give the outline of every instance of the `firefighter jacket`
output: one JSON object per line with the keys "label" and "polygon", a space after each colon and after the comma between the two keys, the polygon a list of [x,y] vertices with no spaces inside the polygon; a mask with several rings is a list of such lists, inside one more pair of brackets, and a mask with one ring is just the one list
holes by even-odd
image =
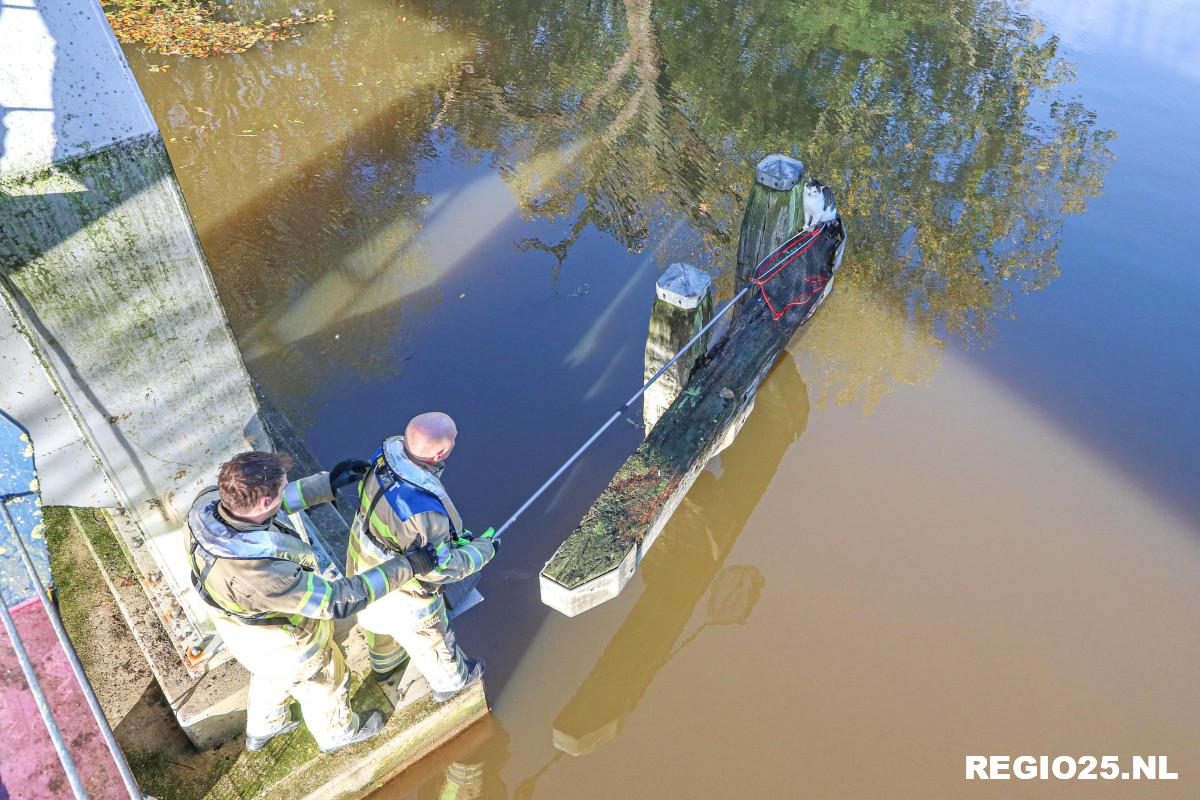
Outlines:
{"label": "firefighter jacket", "polygon": [[266,625],[280,626],[298,641],[294,653],[301,662],[313,656],[332,639],[332,620],[352,616],[371,602],[412,579],[411,568],[405,558],[388,558],[350,577],[330,579],[318,574],[315,551],[293,529],[285,514],[334,499],[327,473],[323,472],[286,485],[281,511],[264,523],[249,523],[233,517],[220,503],[216,487],[203,491],[193,504],[188,519],[187,550],[195,588],[216,613],[234,623],[247,626]]}
{"label": "firefighter jacket", "polygon": [[[374,460],[374,467],[359,485],[359,508],[350,533],[347,567],[352,574],[368,569],[395,555],[415,548],[444,549],[445,556],[436,570],[413,579],[400,588],[385,605],[425,606],[436,596],[438,586],[458,581],[480,570],[496,553],[490,540],[464,541],[461,517],[439,480],[443,469],[417,461],[408,454],[402,436],[388,438]],[[382,615],[386,611],[382,605],[378,610]]]}

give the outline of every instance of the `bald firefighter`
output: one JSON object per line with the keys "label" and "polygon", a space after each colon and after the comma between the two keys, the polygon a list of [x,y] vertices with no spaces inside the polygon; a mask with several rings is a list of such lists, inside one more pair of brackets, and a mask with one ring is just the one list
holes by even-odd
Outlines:
{"label": "bald firefighter", "polygon": [[323,753],[369,738],[382,729],[385,719],[379,710],[360,717],[349,707],[349,675],[342,653],[332,640],[333,620],[348,617],[409,582],[415,573],[434,569],[433,559],[423,552],[384,559],[352,576],[332,579],[321,576],[313,549],[293,528],[285,515],[333,499],[337,488],[359,482],[370,465],[360,461],[342,461],[334,469],[291,482],[285,478],[292,461],[286,454],[246,451],[220,466],[217,486],[201,492],[189,512],[187,545],[194,587],[214,611],[213,622],[229,650],[251,673],[247,712],[246,749],[260,751],[272,737],[294,730],[301,722],[290,718],[289,700],[298,700],[303,718]]}
{"label": "bald firefighter", "polygon": [[359,508],[350,534],[347,564],[351,574],[359,574],[401,554],[408,556],[422,551],[433,552],[437,566],[428,573],[418,574],[401,588],[359,614],[358,622],[367,632],[371,664],[378,679],[385,680],[402,671],[409,659],[429,683],[434,701],[445,702],[483,674],[483,659],[467,658],[456,643],[441,589],[478,571],[494,557],[499,543],[491,538],[491,529],[477,538],[463,528],[461,517],[439,479],[458,436],[454,421],[444,413],[432,412],[413,417],[403,435],[387,438],[359,487]]}

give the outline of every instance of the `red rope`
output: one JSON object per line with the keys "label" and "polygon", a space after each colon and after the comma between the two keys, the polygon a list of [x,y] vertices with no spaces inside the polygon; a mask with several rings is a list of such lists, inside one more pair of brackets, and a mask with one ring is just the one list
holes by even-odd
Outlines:
{"label": "red rope", "polygon": [[[780,309],[776,309],[766,291],[766,284],[772,280],[785,268],[807,251],[817,240],[824,229],[823,225],[809,231],[800,233],[794,236],[759,265],[757,273],[750,281],[760,288],[764,301],[773,315],[774,320],[779,320],[788,309],[808,303],[823,292],[830,279],[825,276],[806,277],[803,281],[811,286],[808,290],[793,298]],[[787,257],[775,263],[784,253],[788,253]],[[799,245],[792,253],[787,251],[795,245]]]}

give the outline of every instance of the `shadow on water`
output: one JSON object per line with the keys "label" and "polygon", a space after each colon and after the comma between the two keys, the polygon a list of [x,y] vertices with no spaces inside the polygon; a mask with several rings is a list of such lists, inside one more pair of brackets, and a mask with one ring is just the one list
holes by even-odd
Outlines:
{"label": "shadow on water", "polygon": [[[808,390],[791,358],[780,359],[757,397],[755,409],[734,444],[702,473],[639,568],[645,588],[591,672],[553,721],[555,746],[572,755],[587,754],[618,734],[623,720],[635,710],[645,690],[671,658],[710,625],[741,624],[749,617],[765,580],[755,567],[724,564],[785,454],[805,431],[808,419]],[[707,590],[706,621],[681,642],[680,637]]]}

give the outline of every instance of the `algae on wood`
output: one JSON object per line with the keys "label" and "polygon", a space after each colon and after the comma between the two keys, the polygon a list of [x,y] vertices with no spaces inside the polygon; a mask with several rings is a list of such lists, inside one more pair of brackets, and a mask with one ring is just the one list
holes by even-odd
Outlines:
{"label": "algae on wood", "polygon": [[[823,295],[814,296],[808,303],[787,310],[776,321],[758,292],[748,292],[735,310],[737,316],[726,337],[703,360],[688,385],[662,417],[638,450],[628,459],[579,524],[544,567],[541,576],[571,590],[615,569],[635,547],[643,547],[655,538],[705,464],[719,450],[753,400],[757,388],[795,331],[812,314]],[[801,210],[798,186],[789,191],[776,191],[755,184],[749,199],[738,255],[760,259],[795,233]],[[771,284],[772,293],[782,297],[800,296],[810,285],[805,279],[820,275],[831,280],[844,234],[839,221],[818,238],[815,244],[779,274]]]}
{"label": "algae on wood", "polygon": [[[713,317],[713,304],[709,276],[689,265],[673,265],[659,281],[660,286],[664,285],[664,280],[674,269],[676,277],[688,270],[702,282],[702,294],[693,308],[686,308],[657,296],[652,309],[645,351],[644,380],[649,380],[683,348]],[[706,333],[649,387],[643,397],[643,423],[648,433],[686,385],[699,361],[706,352],[711,333]]]}
{"label": "algae on wood", "polygon": [[750,194],[743,217],[737,253],[737,284],[739,288],[745,285],[758,263],[776,247],[785,241],[799,229],[803,218],[802,183],[798,182],[792,189],[785,191],[775,191],[756,184]]}

